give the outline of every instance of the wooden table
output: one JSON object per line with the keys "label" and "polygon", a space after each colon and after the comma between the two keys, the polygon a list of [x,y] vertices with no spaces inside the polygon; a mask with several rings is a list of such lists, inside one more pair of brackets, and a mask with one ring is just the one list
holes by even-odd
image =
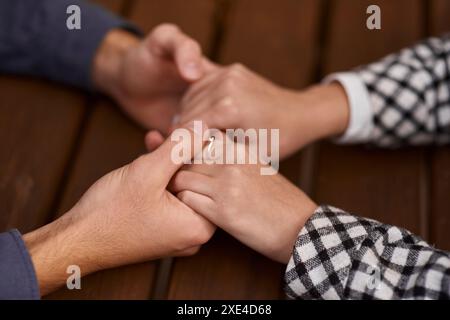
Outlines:
{"label": "wooden table", "polygon": [[[199,41],[210,58],[221,63],[241,62],[277,83],[294,88],[302,88],[317,81],[330,72],[347,69],[374,60],[423,38],[449,29],[450,3],[445,0],[376,0],[382,11],[382,30],[370,31],[365,28],[366,8],[374,1],[338,0],[333,1],[307,0],[104,0],[96,2],[129,19],[147,32],[161,22],[173,22]],[[128,162],[144,152],[143,139],[144,132],[119,112],[111,102],[89,96],[69,88],[30,79],[0,76],[0,231],[17,226],[23,233],[47,223],[70,208],[93,182],[107,172]],[[363,215],[406,227],[442,248],[450,249],[450,148],[433,149],[421,148],[390,151],[357,147],[344,147],[321,143],[309,147],[282,164],[282,172],[320,203],[332,204]],[[53,299],[150,299],[159,298],[212,299],[237,299],[282,298],[282,275],[285,267],[270,261],[243,246],[222,232],[218,233],[196,256],[144,263],[100,272],[83,278],[81,291],[63,289],[47,297]]]}

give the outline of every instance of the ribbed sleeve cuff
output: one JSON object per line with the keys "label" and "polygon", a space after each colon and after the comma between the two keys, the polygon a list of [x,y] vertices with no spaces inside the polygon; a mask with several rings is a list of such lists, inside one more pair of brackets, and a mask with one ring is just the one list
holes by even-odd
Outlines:
{"label": "ribbed sleeve cuff", "polygon": [[325,83],[329,83],[333,81],[337,81],[341,84],[345,91],[348,99],[350,110],[350,115],[349,124],[344,134],[340,137],[333,140],[337,143],[347,144],[354,143],[364,143],[369,141],[374,126],[373,121],[373,113],[368,91],[363,81],[356,73],[349,72],[347,73],[336,73],[328,76],[322,81]]}

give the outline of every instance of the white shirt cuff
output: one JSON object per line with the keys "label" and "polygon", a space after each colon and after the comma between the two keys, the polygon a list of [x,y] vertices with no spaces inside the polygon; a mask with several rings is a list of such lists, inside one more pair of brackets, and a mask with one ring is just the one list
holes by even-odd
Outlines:
{"label": "white shirt cuff", "polygon": [[335,142],[344,144],[349,143],[359,143],[368,142],[374,126],[372,110],[368,91],[362,80],[357,74],[350,72],[344,73],[336,73],[328,76],[322,81],[325,83],[329,83],[337,80],[343,87],[346,93],[349,102],[350,114],[349,124],[344,134],[341,136],[335,139]]}

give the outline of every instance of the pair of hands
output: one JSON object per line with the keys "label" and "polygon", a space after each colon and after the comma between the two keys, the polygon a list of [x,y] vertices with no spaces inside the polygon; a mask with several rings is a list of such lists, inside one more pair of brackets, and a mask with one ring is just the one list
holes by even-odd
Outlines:
{"label": "pair of hands", "polygon": [[[202,120],[212,128],[280,128],[280,153],[283,158],[312,140],[344,131],[346,124],[338,123],[343,116],[332,108],[338,103],[323,102],[342,95],[342,89],[335,85],[312,88],[304,94],[278,87],[239,65],[226,67],[216,66],[203,57],[199,45],[172,25],[161,25],[142,41],[123,31],[116,30],[107,35],[94,60],[93,79],[98,88],[115,99],[130,116],[147,128],[157,128],[146,136],[146,143],[151,153],[142,156],[131,163],[108,174],[96,182],[73,208],[59,219],[48,225],[25,235],[24,239],[32,257],[42,294],[49,293],[65,282],[67,265],[77,264],[84,275],[106,268],[168,256],[180,256],[192,254],[212,236],[217,225],[249,246],[275,260],[286,263],[298,232],[317,206],[281,175],[261,176],[257,165],[195,165],[182,167],[173,163],[170,158],[173,142],[163,139],[173,128],[174,115],[179,115],[179,126],[188,127],[192,120]],[[323,124],[326,109],[325,126],[313,129],[313,118]]]}

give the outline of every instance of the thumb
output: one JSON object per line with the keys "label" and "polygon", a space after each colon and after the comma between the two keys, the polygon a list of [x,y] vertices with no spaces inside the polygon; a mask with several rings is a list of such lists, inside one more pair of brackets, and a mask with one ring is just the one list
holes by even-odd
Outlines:
{"label": "thumb", "polygon": [[159,131],[155,130],[152,130],[148,132],[145,137],[145,144],[147,151],[151,152],[158,148],[164,141],[164,137],[163,136]]}
{"label": "thumb", "polygon": [[187,81],[195,81],[202,77],[203,73],[202,53],[201,48],[198,42],[189,37],[180,30],[177,26],[170,24],[162,24],[154,29],[149,38],[148,41],[150,47],[154,53],[166,56],[174,60],[181,77]]}
{"label": "thumb", "polygon": [[185,164],[191,163],[191,160],[195,158],[195,156],[201,154],[205,143],[204,139],[204,135],[207,130],[207,126],[200,121],[193,121],[187,125],[173,131],[169,137],[152,153],[150,155],[154,157],[157,169],[164,173],[164,183],[168,183],[174,174]]}

